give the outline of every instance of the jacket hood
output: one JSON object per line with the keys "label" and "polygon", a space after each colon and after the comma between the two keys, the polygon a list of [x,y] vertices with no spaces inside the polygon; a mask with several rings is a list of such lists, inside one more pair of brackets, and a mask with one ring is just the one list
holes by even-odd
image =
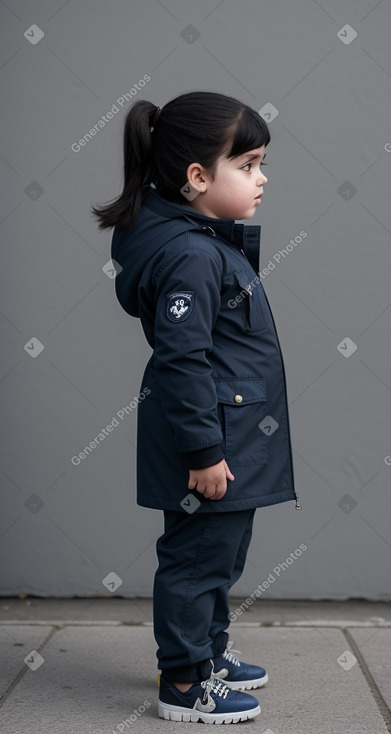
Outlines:
{"label": "jacket hood", "polygon": [[137,220],[131,228],[123,233],[114,228],[111,246],[111,256],[116,271],[115,286],[116,295],[123,309],[131,316],[139,317],[138,287],[144,268],[157,251],[166,245],[172,238],[189,229],[208,226],[224,238],[243,249],[248,258],[258,262],[259,254],[261,229],[260,225],[249,225],[237,224],[234,219],[220,219],[204,215],[188,206],[170,202],[159,195],[153,187],[149,186]]}

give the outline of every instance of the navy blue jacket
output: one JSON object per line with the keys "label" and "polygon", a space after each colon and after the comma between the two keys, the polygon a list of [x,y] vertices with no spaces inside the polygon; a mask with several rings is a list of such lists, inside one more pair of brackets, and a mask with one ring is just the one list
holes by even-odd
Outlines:
{"label": "navy blue jacket", "polygon": [[[274,320],[259,275],[260,240],[261,226],[238,224],[233,220],[208,217],[187,206],[169,202],[148,186],[140,213],[133,227],[123,233],[113,230],[111,256],[116,270],[115,291],[120,304],[127,313],[140,319],[145,336],[153,352],[146,366],[140,388],[137,413],[137,503],[141,506],[179,511],[194,507],[199,511],[237,511],[297,499],[295,491],[284,365]],[[227,481],[227,491],[220,500],[207,499],[195,489],[188,490],[189,470],[211,466],[224,458],[236,479]]]}

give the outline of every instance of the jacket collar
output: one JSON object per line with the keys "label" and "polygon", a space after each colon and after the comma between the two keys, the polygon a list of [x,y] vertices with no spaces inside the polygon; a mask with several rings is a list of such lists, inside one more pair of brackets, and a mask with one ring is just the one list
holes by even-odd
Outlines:
{"label": "jacket collar", "polygon": [[236,223],[234,219],[221,219],[207,216],[186,205],[178,204],[169,201],[160,196],[153,187],[149,187],[147,193],[144,203],[146,207],[151,209],[156,213],[167,218],[175,218],[182,217],[190,221],[194,220],[198,223],[209,226],[225,239],[243,249],[250,262],[258,265],[254,269],[259,272],[260,243],[261,235],[261,225],[245,225],[241,223]]}

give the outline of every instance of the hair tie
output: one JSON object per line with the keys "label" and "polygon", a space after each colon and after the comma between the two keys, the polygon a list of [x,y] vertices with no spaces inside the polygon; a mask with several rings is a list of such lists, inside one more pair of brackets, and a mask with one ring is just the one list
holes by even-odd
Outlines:
{"label": "hair tie", "polygon": [[160,106],[158,106],[156,111],[152,122],[152,126],[155,127],[160,115],[161,111],[161,110]]}

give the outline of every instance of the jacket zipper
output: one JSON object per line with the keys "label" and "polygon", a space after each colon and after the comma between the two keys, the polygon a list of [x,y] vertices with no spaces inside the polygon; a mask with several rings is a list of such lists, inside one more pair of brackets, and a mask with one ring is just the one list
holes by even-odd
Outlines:
{"label": "jacket zipper", "polygon": [[[291,439],[289,419],[289,411],[287,398],[286,381],[286,376],[284,362],[281,348],[274,319],[271,308],[264,289],[263,290],[273,324],[280,355],[284,380],[284,389],[286,410],[287,422],[287,429],[290,451],[290,459],[291,479],[295,500],[295,510],[301,510],[302,506],[296,492],[293,471],[293,455]],[[242,253],[248,262],[250,262],[242,248],[240,248]]]}

